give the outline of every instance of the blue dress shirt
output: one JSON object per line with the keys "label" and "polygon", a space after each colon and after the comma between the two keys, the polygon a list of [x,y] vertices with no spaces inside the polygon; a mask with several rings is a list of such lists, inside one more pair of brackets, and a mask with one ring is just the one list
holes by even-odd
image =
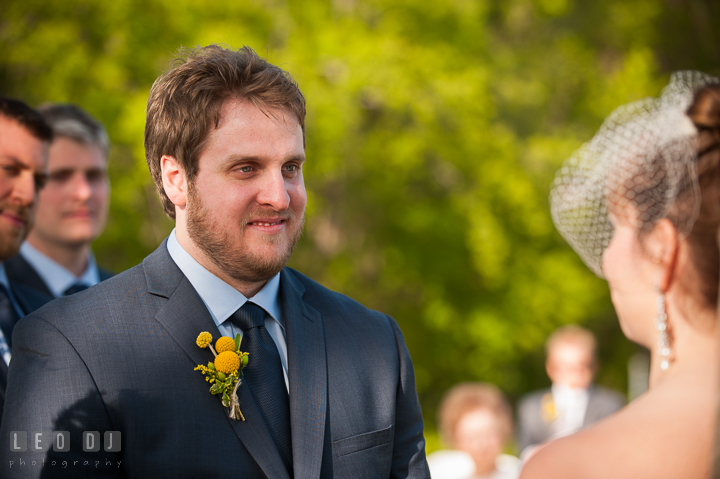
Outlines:
{"label": "blue dress shirt", "polygon": [[281,278],[279,273],[269,280],[259,292],[251,298],[246,298],[243,294],[210,272],[196,261],[178,242],[173,228],[167,240],[167,248],[170,256],[190,282],[208,309],[221,334],[234,338],[237,333],[242,335],[242,331],[231,323],[228,318],[248,300],[266,310],[265,326],[275,342],[281,359],[286,385],[289,389],[287,361],[287,348],[283,323],[280,312],[278,293]]}
{"label": "blue dress shirt", "polygon": [[88,260],[88,265],[85,271],[81,276],[77,277],[63,266],[58,263],[38,250],[26,241],[21,245],[20,252],[21,256],[32,266],[48,287],[48,288],[55,298],[61,297],[65,291],[71,286],[75,284],[80,284],[90,287],[100,282],[99,272],[94,257],[91,251]]}

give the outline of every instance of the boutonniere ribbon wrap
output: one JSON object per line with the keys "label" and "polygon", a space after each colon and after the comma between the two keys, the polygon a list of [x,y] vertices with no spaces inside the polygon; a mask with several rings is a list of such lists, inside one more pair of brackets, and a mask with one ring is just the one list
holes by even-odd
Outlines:
{"label": "boutonniere ribbon wrap", "polygon": [[199,371],[204,375],[206,381],[212,384],[209,391],[212,395],[220,395],[223,406],[229,409],[229,417],[234,420],[245,420],[240,408],[237,391],[242,382],[242,370],[248,365],[248,353],[240,351],[241,334],[236,335],[235,339],[225,336],[219,338],[213,349],[212,342],[212,335],[208,332],[203,332],[198,335],[196,342],[197,346],[204,349],[209,347],[215,357],[214,362],[208,362],[207,366],[199,365],[193,370]]}

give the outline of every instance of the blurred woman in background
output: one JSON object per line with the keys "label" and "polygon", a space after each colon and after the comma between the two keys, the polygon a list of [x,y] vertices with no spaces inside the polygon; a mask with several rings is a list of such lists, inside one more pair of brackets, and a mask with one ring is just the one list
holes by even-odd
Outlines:
{"label": "blurred woman in background", "polygon": [[500,390],[489,384],[470,382],[454,386],[445,395],[439,407],[439,428],[443,441],[453,449],[434,452],[427,457],[433,479],[516,479],[519,471],[519,459],[502,453],[513,432],[512,411],[506,399]]}
{"label": "blurred woman in background", "polygon": [[658,99],[646,99],[620,108],[608,117],[596,136],[573,155],[557,175],[551,196],[553,222],[594,273],[607,279],[620,325],[627,338],[651,350],[650,390],[611,417],[583,431],[548,444],[529,460],[523,470],[522,479],[555,478],[710,478],[718,395],[719,354],[716,315],[720,261],[717,236],[720,220],[720,80],[697,72],[678,72]]}

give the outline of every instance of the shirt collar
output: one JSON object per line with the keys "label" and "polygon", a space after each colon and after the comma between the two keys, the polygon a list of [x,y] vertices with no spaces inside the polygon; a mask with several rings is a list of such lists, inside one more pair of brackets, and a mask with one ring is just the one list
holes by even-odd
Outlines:
{"label": "shirt collar", "polygon": [[26,241],[21,246],[20,253],[23,257],[36,271],[46,283],[53,296],[58,297],[62,296],[65,290],[75,284],[81,284],[90,287],[100,282],[98,269],[94,256],[91,251],[88,257],[88,265],[85,271],[81,276],[77,277],[71,272],[51,258],[41,252]]}
{"label": "shirt collar", "polygon": [[571,388],[565,385],[561,384],[553,384],[551,387],[554,398],[559,398],[562,400],[566,400],[570,401],[575,400],[580,400],[588,396],[589,392],[588,389],[580,388]]}
{"label": "shirt collar", "polygon": [[[170,256],[190,282],[208,309],[215,323],[219,326],[248,300],[243,294],[210,272],[196,261],[180,244],[173,229],[167,240],[167,248]],[[270,279],[258,293],[250,301],[260,306],[282,326],[283,322],[281,321],[278,295],[280,280],[280,274],[278,273]]]}

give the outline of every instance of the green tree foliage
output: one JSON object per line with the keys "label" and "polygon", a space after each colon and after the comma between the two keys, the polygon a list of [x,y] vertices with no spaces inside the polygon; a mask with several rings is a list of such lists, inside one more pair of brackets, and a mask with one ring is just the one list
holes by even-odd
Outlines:
{"label": "green tree foliage", "polygon": [[430,430],[434,428],[435,409],[443,391],[463,379],[495,382],[513,398],[545,383],[543,343],[549,333],[562,324],[583,323],[600,335],[603,366],[599,381],[624,391],[626,359],[635,350],[619,332],[604,282],[594,277],[556,233],[549,216],[547,198],[554,171],[569,154],[592,135],[607,114],[621,104],[658,92],[673,69],[694,68],[720,74],[719,6],[711,0],[454,0],[439,3],[410,0],[323,0],[220,2],[205,0],[67,0],[62,2],[4,0],[0,17],[0,91],[36,104],[48,101],[76,101],[106,123],[113,142],[111,155],[112,209],[108,229],[95,246],[100,262],[119,271],[134,265],[157,246],[173,226],[164,216],[145,165],[143,146],[144,110],[151,82],[169,65],[178,47],[222,43],[237,48],[246,44],[293,74],[308,99],[308,160],[305,173],[310,199],[306,232],[290,264],[317,280],[397,319],[403,330],[416,367],[418,389]]}

